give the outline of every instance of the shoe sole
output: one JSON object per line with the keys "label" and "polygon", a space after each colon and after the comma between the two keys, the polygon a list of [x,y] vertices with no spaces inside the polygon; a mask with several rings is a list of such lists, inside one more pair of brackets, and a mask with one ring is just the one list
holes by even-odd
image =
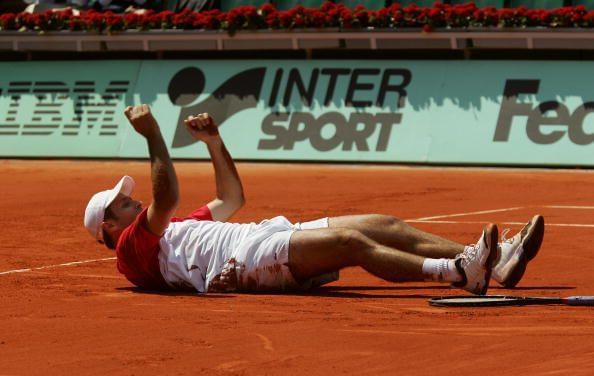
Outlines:
{"label": "shoe sole", "polygon": [[536,215],[531,220],[522,230],[522,233],[525,229],[526,233],[522,242],[522,247],[523,251],[519,256],[519,260],[517,266],[511,271],[509,275],[501,284],[506,288],[514,288],[522,278],[525,272],[528,262],[535,258],[539,251],[544,237],[544,232],[545,224],[543,215]]}
{"label": "shoe sole", "polygon": [[[485,239],[489,249],[489,255],[487,259],[486,264],[487,270],[485,276],[486,280],[485,284],[478,294],[480,295],[484,295],[487,293],[491,276],[492,269],[495,265],[496,262],[499,257],[497,243],[498,245],[498,227],[494,224],[490,224],[492,225],[488,225],[485,235],[489,238]],[[490,242],[486,241],[490,239]]]}

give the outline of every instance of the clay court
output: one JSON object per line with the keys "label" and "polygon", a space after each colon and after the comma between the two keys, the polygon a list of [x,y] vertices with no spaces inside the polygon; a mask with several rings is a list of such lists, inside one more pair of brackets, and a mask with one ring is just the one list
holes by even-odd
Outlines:
{"label": "clay court", "polygon": [[[115,268],[114,254],[92,241],[81,223],[86,202],[95,191],[113,185],[123,173],[134,176],[138,184],[135,196],[150,202],[149,166],[147,161],[76,161],[2,160],[0,192],[0,375],[68,374],[127,375],[163,374],[320,375],[348,374],[449,375],[469,374],[494,375],[590,375],[594,373],[594,311],[587,307],[549,306],[469,308],[440,308],[427,305],[429,297],[464,293],[436,283],[389,284],[354,268],[342,272],[340,281],[302,295],[149,293],[136,290]],[[485,223],[494,222],[514,233],[535,213],[544,214],[547,224],[543,247],[516,290],[506,290],[493,286],[489,293],[540,296],[594,295],[594,283],[592,242],[594,226],[594,171],[576,170],[495,169],[239,163],[238,167],[244,183],[248,204],[234,217],[235,221],[259,221],[282,213],[293,221],[356,213],[386,213],[405,219],[422,229],[465,243],[474,243]],[[180,179],[182,202],[177,214],[184,214],[214,197],[214,180],[209,162],[180,162],[175,165]]]}

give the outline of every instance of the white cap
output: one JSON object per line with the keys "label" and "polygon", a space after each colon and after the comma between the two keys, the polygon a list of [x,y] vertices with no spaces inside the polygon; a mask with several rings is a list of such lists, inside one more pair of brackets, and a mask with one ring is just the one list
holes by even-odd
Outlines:
{"label": "white cap", "polygon": [[102,225],[104,218],[106,208],[112,203],[119,193],[130,196],[134,188],[135,184],[134,180],[128,176],[123,176],[113,189],[102,191],[97,193],[90,199],[85,211],[84,222],[85,227],[94,238],[102,243],[103,243],[103,236]]}

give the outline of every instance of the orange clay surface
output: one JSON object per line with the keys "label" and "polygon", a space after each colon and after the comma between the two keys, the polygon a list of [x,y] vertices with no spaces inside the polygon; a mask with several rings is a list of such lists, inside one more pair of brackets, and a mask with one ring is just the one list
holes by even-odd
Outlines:
{"label": "orange clay surface", "polygon": [[[436,283],[389,284],[354,268],[343,271],[340,281],[306,294],[286,295],[264,294],[238,294],[144,293],[136,290],[116,271],[113,253],[95,243],[81,225],[86,202],[95,191],[112,186],[125,172],[137,178],[136,198],[150,202],[149,162],[77,161],[0,161],[0,375],[167,375],[173,374],[309,375],[363,374],[372,375],[594,375],[594,309],[586,307],[542,306],[503,308],[433,308],[426,303],[429,297],[464,293]],[[489,293],[544,296],[594,295],[594,171],[479,169],[270,164],[239,164],[248,203],[233,219],[237,221],[255,221],[281,214],[294,221],[358,213],[387,213],[407,220],[443,216],[413,225],[463,243],[475,242],[484,224],[493,221],[516,232],[536,211],[545,215],[547,226],[543,247],[516,290],[506,290],[493,286]],[[176,164],[181,186],[182,202],[177,214],[184,214],[214,197],[214,182],[209,162],[182,162]],[[448,215],[511,208],[505,211],[453,216]],[[108,258],[104,260],[68,265],[60,264]]]}

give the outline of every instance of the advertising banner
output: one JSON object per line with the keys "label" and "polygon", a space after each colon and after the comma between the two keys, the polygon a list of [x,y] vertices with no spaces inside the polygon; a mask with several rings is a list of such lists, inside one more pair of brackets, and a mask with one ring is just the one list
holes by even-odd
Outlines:
{"label": "advertising banner", "polygon": [[174,158],[208,158],[206,148],[192,139],[183,127],[183,119],[192,114],[207,112],[213,115],[232,154],[237,159],[256,160],[327,161],[523,165],[593,165],[594,120],[589,116],[594,109],[593,63],[561,61],[493,61],[289,60],[162,60],[133,61],[0,62],[0,157],[75,157],[142,158],[149,155],[144,141],[127,123],[122,110],[129,105],[146,103],[150,105]]}

